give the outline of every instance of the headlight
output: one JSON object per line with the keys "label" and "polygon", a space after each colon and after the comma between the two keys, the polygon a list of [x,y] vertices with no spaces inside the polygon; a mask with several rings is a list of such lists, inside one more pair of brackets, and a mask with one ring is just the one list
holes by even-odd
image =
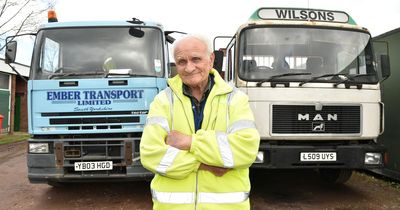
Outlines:
{"label": "headlight", "polygon": [[370,165],[375,165],[382,164],[382,154],[380,153],[365,153],[365,164]]}
{"label": "headlight", "polygon": [[41,127],[41,130],[44,131],[55,131],[56,129],[56,127]]}
{"label": "headlight", "polygon": [[263,163],[264,161],[264,152],[260,151],[259,151],[256,157],[256,159],[254,163]]}
{"label": "headlight", "polygon": [[48,143],[29,143],[29,153],[49,153],[49,147]]}

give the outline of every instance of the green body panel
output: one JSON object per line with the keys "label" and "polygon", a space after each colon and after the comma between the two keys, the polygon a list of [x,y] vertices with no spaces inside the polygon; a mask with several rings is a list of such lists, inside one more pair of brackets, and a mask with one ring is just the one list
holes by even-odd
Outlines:
{"label": "green body panel", "polygon": [[1,126],[1,129],[6,129],[8,125],[9,106],[10,92],[11,91],[4,90],[0,90],[0,116],[1,114],[4,118],[3,117],[3,122]]}
{"label": "green body panel", "polygon": [[373,39],[376,41],[387,41],[389,48],[389,55],[390,59],[391,75],[388,79],[383,82],[382,89],[383,93],[382,97],[385,107],[385,127],[383,135],[379,136],[378,142],[384,144],[387,150],[388,158],[388,162],[384,169],[391,172],[390,174],[395,173],[399,174],[394,177],[400,177],[400,110],[399,112],[400,104],[400,99],[399,95],[400,89],[400,58],[399,60],[400,52],[400,30],[395,30],[394,33],[390,32]]}
{"label": "green body panel", "polygon": [[21,97],[20,95],[16,95],[15,99],[14,118],[14,131],[20,131],[21,115]]}

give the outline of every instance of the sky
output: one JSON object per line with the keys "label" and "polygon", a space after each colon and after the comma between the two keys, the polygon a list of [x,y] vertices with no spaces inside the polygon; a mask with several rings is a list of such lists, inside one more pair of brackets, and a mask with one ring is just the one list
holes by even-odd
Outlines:
{"label": "sky", "polygon": [[286,0],[199,0],[195,1],[191,0],[58,0],[55,8],[57,15],[59,21],[102,20],[126,20],[134,17],[144,20],[148,20],[158,22],[163,25],[165,30],[176,30],[191,33],[200,33],[212,38],[218,35],[230,36],[234,34],[237,28],[246,21],[257,8],[262,7],[285,7],[312,8],[332,10],[339,10],[347,12],[360,25],[370,30],[372,36],[376,36],[396,28],[400,27],[400,0]]}
{"label": "sky", "polygon": [[[107,20],[130,20],[134,17],[146,21],[151,21],[160,23],[164,26],[164,30],[174,30],[189,33],[202,34],[209,37],[211,41],[216,36],[232,36],[240,25],[244,24],[256,9],[262,7],[278,7],[307,8],[344,11],[347,13],[355,20],[357,24],[369,29],[372,36],[376,36],[400,27],[400,0],[287,0],[199,0],[195,1],[191,0],[56,0],[55,8],[59,22],[76,21]],[[29,64],[31,54],[30,50],[26,50],[25,54],[17,56],[17,61],[25,64]]]}

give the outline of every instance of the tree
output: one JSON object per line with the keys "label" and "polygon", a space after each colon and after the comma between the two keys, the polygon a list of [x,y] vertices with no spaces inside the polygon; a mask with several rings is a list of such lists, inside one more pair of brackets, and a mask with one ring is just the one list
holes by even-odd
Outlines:
{"label": "tree", "polygon": [[20,34],[29,33],[34,32],[39,27],[40,23],[44,21],[47,17],[45,13],[48,9],[53,8],[57,0],[0,0],[0,52],[5,48],[5,40],[7,36],[12,36]]}

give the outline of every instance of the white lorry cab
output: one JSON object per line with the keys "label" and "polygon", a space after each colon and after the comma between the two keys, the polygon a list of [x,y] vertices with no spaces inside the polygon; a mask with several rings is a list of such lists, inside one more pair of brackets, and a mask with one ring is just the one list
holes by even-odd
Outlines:
{"label": "white lorry cab", "polygon": [[255,116],[256,124],[261,136],[260,151],[252,168],[277,169],[317,169],[323,179],[329,182],[342,183],[349,179],[354,169],[382,168],[384,160],[384,147],[376,143],[378,137],[383,131],[383,104],[381,100],[381,91],[380,82],[390,75],[389,60],[387,55],[378,56],[374,54],[371,36],[368,30],[357,25],[351,17],[344,12],[313,9],[289,8],[261,8],[256,10],[249,20],[239,28],[224,51],[225,55],[224,75],[225,80],[248,95],[250,104]]}

